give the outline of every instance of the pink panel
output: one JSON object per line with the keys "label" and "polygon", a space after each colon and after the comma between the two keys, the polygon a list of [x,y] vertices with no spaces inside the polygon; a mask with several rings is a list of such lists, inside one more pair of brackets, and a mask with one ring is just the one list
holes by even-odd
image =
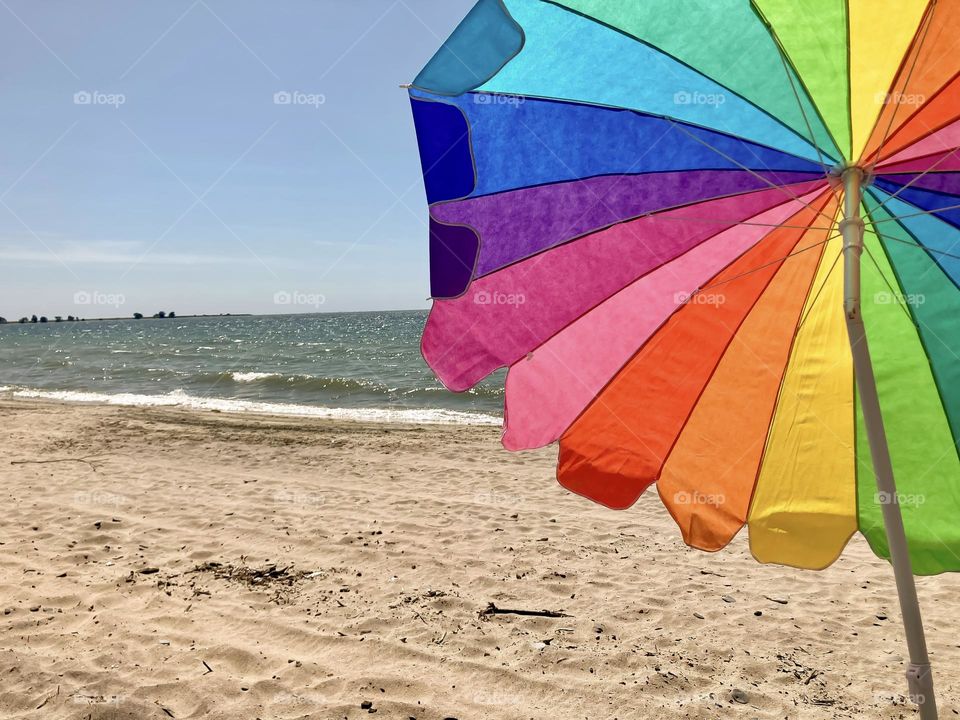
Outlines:
{"label": "pink panel", "polygon": [[[557,440],[608,382],[684,300],[771,231],[769,227],[737,226],[723,232],[633,283],[579,319],[510,368],[506,382],[506,413],[503,443],[508,450],[519,450],[544,446]],[[751,222],[770,224],[784,223],[804,207],[799,201],[788,202],[751,218]],[[822,191],[817,191],[801,199],[809,203]],[[709,289],[703,297],[709,299]]]}
{"label": "pink panel", "polygon": [[960,119],[944,127],[932,134],[908,146],[891,157],[882,159],[879,164],[885,170],[886,166],[934,154],[939,155],[944,152],[960,147]]}
{"label": "pink panel", "polygon": [[808,193],[826,183],[822,180],[777,188],[705,202],[615,225],[475,280],[461,298],[435,301],[421,339],[424,357],[447,388],[458,391],[468,389],[495,370],[514,363],[583,314],[630,283],[691,249],[715,234],[789,199],[789,195]]}

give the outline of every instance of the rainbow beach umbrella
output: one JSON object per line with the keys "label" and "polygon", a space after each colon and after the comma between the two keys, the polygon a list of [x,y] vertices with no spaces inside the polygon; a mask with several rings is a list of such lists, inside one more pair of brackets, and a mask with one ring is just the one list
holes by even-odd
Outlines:
{"label": "rainbow beach umbrella", "polygon": [[759,561],[817,570],[832,564],[856,531],[894,567],[910,652],[909,688],[925,719],[938,714],[913,576],[960,570],[960,153],[960,62],[954,45],[960,31],[959,0],[481,0],[409,87],[429,205],[432,309],[421,341],[425,358],[446,387],[460,392],[506,367],[503,445],[514,451],[559,442],[558,480],[565,488],[612,508],[628,508],[653,483],[689,546],[716,552],[747,526],[751,551]]}

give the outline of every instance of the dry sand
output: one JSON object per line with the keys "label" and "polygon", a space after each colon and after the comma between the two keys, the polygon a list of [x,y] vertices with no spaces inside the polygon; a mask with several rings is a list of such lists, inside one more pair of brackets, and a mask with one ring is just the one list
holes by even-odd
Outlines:
{"label": "dry sand", "polygon": [[[566,493],[553,480],[554,449],[515,456],[500,450],[496,428],[366,425],[163,410],[0,401],[0,502],[0,677],[0,718],[165,718],[281,719],[369,717],[368,701],[379,717],[425,720],[491,718],[913,718],[901,695],[904,647],[891,573],[855,538],[841,561],[821,574],[758,564],[748,555],[744,536],[719,555],[688,550],[654,494],[620,514]],[[957,716],[960,678],[960,578],[947,576],[919,580],[945,718]],[[560,611],[569,617],[480,616],[491,601],[501,608]],[[66,460],[87,457],[100,461],[14,464],[8,461]]]}

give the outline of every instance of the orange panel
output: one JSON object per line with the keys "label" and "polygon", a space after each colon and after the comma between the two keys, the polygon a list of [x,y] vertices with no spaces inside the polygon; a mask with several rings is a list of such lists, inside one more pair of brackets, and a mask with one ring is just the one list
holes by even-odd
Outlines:
{"label": "orange panel", "polygon": [[[946,85],[956,77],[956,56],[960,48],[960,2],[939,2],[928,9],[928,17],[922,22],[910,49],[903,62],[889,94],[877,100],[885,103],[862,157],[871,159],[886,136],[890,137],[941,90]],[[884,142],[883,156],[887,157],[891,154],[887,149],[889,142]]]}
{"label": "orange panel", "polygon": [[[668,458],[657,484],[661,498],[680,528],[687,544],[703,550],[714,551],[723,548],[745,524],[769,427],[801,314],[811,290],[824,247],[796,255],[785,262],[744,322],[722,359]],[[798,246],[806,247],[825,240],[832,231],[809,230]],[[836,209],[835,200],[827,212],[832,215]],[[822,260],[832,264],[835,255]]]}
{"label": "orange panel", "polygon": [[[718,275],[665,323],[619,372],[561,438],[557,479],[568,489],[612,508],[627,508],[657,479],[663,463],[731,340],[789,254],[802,242],[805,229],[777,228]],[[806,208],[789,220],[790,225],[811,225],[818,216],[813,209]],[[833,196],[829,191],[813,205],[821,211]]]}

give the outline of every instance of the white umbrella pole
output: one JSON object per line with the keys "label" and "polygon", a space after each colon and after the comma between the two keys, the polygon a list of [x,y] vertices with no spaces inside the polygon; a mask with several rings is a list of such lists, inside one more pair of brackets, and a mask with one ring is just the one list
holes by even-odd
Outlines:
{"label": "white umbrella pole", "polygon": [[907,676],[911,700],[919,706],[921,720],[937,720],[938,716],[934,692],[933,679],[911,563],[876,386],[871,358],[861,311],[861,258],[863,250],[864,222],[860,215],[861,188],[864,175],[860,168],[852,167],[843,171],[842,178],[845,193],[843,219],[839,225],[843,238],[845,274],[845,313],[857,384],[866,427],[897,589],[910,658]]}

